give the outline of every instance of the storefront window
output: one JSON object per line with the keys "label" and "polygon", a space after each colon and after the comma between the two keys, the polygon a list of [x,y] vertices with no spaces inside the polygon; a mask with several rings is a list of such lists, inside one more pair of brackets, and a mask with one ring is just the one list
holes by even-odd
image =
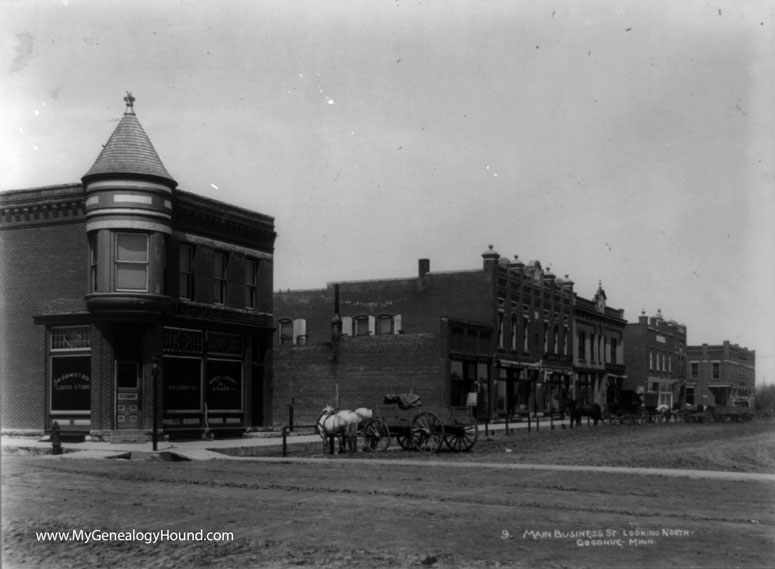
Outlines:
{"label": "storefront window", "polygon": [[186,411],[201,411],[201,358],[173,357],[165,356],[163,373],[164,381],[163,401],[165,410]]}
{"label": "storefront window", "polygon": [[206,396],[209,411],[220,410],[241,410],[242,406],[241,396],[242,390],[242,363],[238,361],[215,360],[211,359],[207,361],[207,389]]}
{"label": "storefront window", "polygon": [[52,328],[50,336],[51,412],[66,412],[89,413],[91,406],[91,326],[75,326]]}

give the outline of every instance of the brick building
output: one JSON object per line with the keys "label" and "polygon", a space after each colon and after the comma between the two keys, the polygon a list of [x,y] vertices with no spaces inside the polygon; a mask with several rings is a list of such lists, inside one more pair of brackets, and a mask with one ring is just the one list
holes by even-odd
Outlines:
{"label": "brick building", "polygon": [[686,326],[675,321],[664,319],[660,309],[655,316],[649,317],[643,312],[636,323],[628,323],[625,329],[624,340],[625,346],[624,353],[627,369],[627,378],[622,385],[624,389],[632,390],[642,395],[652,394],[650,398],[658,403],[670,406],[679,401],[680,389],[686,377],[686,343],[687,333]]}
{"label": "brick building", "polygon": [[[297,421],[312,421],[326,403],[344,407],[371,406],[379,403],[385,394],[412,391],[433,405],[452,406],[466,405],[472,392],[477,393],[476,416],[481,420],[524,414],[557,412],[568,394],[575,394],[573,347],[574,296],[572,280],[557,278],[538,261],[523,262],[502,257],[491,247],[482,254],[482,268],[467,271],[431,272],[429,259],[419,259],[417,277],[329,284],[325,289],[275,292],[275,418],[284,416],[292,402]],[[601,317],[614,329],[622,325],[621,312],[608,308]],[[621,355],[621,342],[613,351]]]}
{"label": "brick building", "polygon": [[[57,420],[62,429],[107,438],[142,438],[152,429],[154,402],[160,410],[157,419],[169,433],[210,429],[241,430],[270,421],[273,250],[275,235],[273,218],[182,191],[164,167],[135,115],[131,94],[126,95],[127,110],[91,168],[79,183],[0,193],[0,253],[4,261],[0,272],[2,421],[3,432],[41,433]],[[154,374],[157,378],[158,398],[154,400]]]}
{"label": "brick building", "polygon": [[685,387],[682,402],[692,405],[715,406],[752,406],[751,400],[755,386],[755,351],[725,341],[719,345],[711,345],[705,344],[686,347],[686,357],[688,365]]}
{"label": "brick building", "polygon": [[626,370],[624,360],[624,331],[627,324],[623,310],[611,308],[606,305],[607,298],[601,284],[591,300],[577,296],[574,313],[575,347],[573,362],[576,385],[575,399],[584,402],[597,403],[606,409],[619,400],[626,376]]}

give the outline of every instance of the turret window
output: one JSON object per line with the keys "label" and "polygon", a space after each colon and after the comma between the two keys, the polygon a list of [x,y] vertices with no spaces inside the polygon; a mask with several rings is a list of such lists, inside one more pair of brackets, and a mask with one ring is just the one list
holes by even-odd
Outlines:
{"label": "turret window", "polygon": [[148,276],[149,250],[148,235],[135,233],[116,233],[116,268],[115,287],[117,291],[135,291],[148,292]]}

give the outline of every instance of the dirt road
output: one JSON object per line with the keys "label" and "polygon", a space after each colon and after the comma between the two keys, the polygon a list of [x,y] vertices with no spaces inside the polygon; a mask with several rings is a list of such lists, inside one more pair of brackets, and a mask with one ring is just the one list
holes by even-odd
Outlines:
{"label": "dirt road", "polygon": [[[619,428],[496,437],[478,442],[472,453],[426,456],[388,452],[382,456],[330,457],[304,464],[239,461],[173,462],[141,460],[67,460],[51,457],[2,457],[4,567],[358,567],[704,567],[775,567],[775,482],[578,471],[496,468],[480,463],[525,465],[530,462],[598,466],[700,467],[720,471],[734,463],[738,472],[773,472],[775,445],[773,424],[744,425],[647,425],[626,432]],[[233,539],[219,542],[169,540],[146,544],[165,530],[167,539],[198,531],[233,533]],[[91,542],[38,541],[36,531],[90,532]],[[93,531],[124,532],[136,540],[93,540],[102,535]],[[446,464],[463,460],[470,464],[464,468]],[[746,455],[742,469],[734,456]],[[623,454],[622,445],[637,450]],[[406,460],[418,459],[423,467]]]}

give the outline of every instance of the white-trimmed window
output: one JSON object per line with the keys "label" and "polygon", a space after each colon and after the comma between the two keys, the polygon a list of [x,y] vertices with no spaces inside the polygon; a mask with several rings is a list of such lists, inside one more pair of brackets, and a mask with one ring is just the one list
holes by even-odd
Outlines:
{"label": "white-trimmed window", "polygon": [[293,322],[293,336],[295,344],[304,345],[307,343],[307,338],[306,319],[294,319]]}
{"label": "white-trimmed window", "polygon": [[367,335],[371,334],[372,328],[370,324],[373,317],[365,316],[360,316],[353,318],[353,336]]}
{"label": "white-trimmed window", "polygon": [[288,345],[293,344],[293,322],[288,319],[283,319],[278,322],[278,339],[280,345]]}
{"label": "white-trimmed window", "polygon": [[133,291],[148,292],[149,241],[149,235],[140,233],[116,233],[115,282],[115,291]]}
{"label": "white-trimmed window", "polygon": [[379,335],[389,335],[394,333],[394,321],[393,316],[389,315],[379,315],[376,320],[376,333]]}

